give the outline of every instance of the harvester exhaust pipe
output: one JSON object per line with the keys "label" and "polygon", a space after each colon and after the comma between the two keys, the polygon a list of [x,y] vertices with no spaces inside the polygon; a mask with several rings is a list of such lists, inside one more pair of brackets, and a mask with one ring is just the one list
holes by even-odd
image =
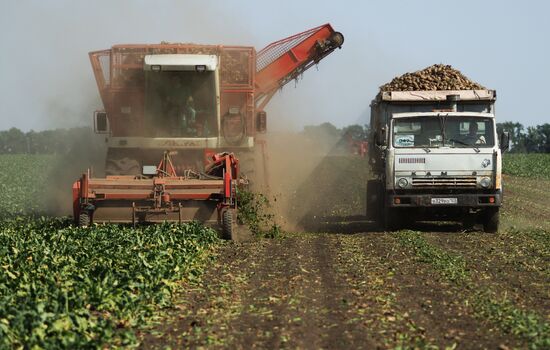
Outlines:
{"label": "harvester exhaust pipe", "polygon": [[460,95],[456,94],[451,94],[446,96],[446,99],[449,104],[449,106],[452,111],[453,112],[457,112],[457,104],[460,99]]}

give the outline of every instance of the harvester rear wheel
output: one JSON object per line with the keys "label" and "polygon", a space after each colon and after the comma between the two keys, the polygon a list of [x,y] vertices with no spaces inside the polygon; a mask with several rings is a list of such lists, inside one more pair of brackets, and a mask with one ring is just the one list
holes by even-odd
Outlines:
{"label": "harvester rear wheel", "polygon": [[236,217],[236,213],[234,209],[228,209],[223,212],[222,217],[222,235],[224,239],[231,240],[235,238],[236,231],[236,227],[235,227],[237,223]]}
{"label": "harvester rear wheel", "polygon": [[81,227],[88,227],[91,223],[91,218],[89,212],[85,211],[79,214],[78,221],[78,225]]}

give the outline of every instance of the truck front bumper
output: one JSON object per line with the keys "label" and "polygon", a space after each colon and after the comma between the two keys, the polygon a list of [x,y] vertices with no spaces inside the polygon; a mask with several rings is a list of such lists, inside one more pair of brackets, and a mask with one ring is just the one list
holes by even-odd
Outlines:
{"label": "truck front bumper", "polygon": [[502,203],[502,195],[501,190],[493,193],[443,194],[396,194],[392,193],[387,195],[387,203],[392,207],[467,207],[471,208],[484,207],[491,207],[500,206]]}

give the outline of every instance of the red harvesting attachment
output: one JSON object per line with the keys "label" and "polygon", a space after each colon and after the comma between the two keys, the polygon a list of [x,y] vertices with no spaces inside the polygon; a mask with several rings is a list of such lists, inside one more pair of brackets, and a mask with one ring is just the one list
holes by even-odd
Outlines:
{"label": "red harvesting attachment", "polygon": [[196,220],[206,223],[224,226],[223,219],[224,211],[236,209],[237,203],[235,198],[238,173],[238,161],[232,153],[215,154],[203,173],[187,169],[182,177],[177,175],[171,159],[172,152],[165,151],[158,167],[145,167],[142,176],[108,176],[104,178],[93,178],[88,171],[73,185],[73,204],[74,216],[83,227],[93,223],[119,223],[162,222],[166,221],[181,222]]}

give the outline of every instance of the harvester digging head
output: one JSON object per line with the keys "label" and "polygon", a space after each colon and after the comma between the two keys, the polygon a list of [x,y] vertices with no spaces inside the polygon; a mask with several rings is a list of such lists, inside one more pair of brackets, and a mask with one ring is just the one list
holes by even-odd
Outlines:
{"label": "harvester digging head", "polygon": [[[149,222],[184,222],[196,220],[208,224],[221,227],[223,232],[229,229],[223,220],[225,211],[234,211],[237,206],[235,195],[238,175],[238,161],[232,153],[215,154],[205,172],[186,171],[184,176],[177,175],[171,159],[172,152],[165,151],[156,171],[136,176],[108,176],[104,178],[93,178],[89,171],[73,184],[73,204],[74,218],[80,226],[87,226],[93,223],[130,223],[134,224]],[[227,217],[235,215],[225,215]]]}

